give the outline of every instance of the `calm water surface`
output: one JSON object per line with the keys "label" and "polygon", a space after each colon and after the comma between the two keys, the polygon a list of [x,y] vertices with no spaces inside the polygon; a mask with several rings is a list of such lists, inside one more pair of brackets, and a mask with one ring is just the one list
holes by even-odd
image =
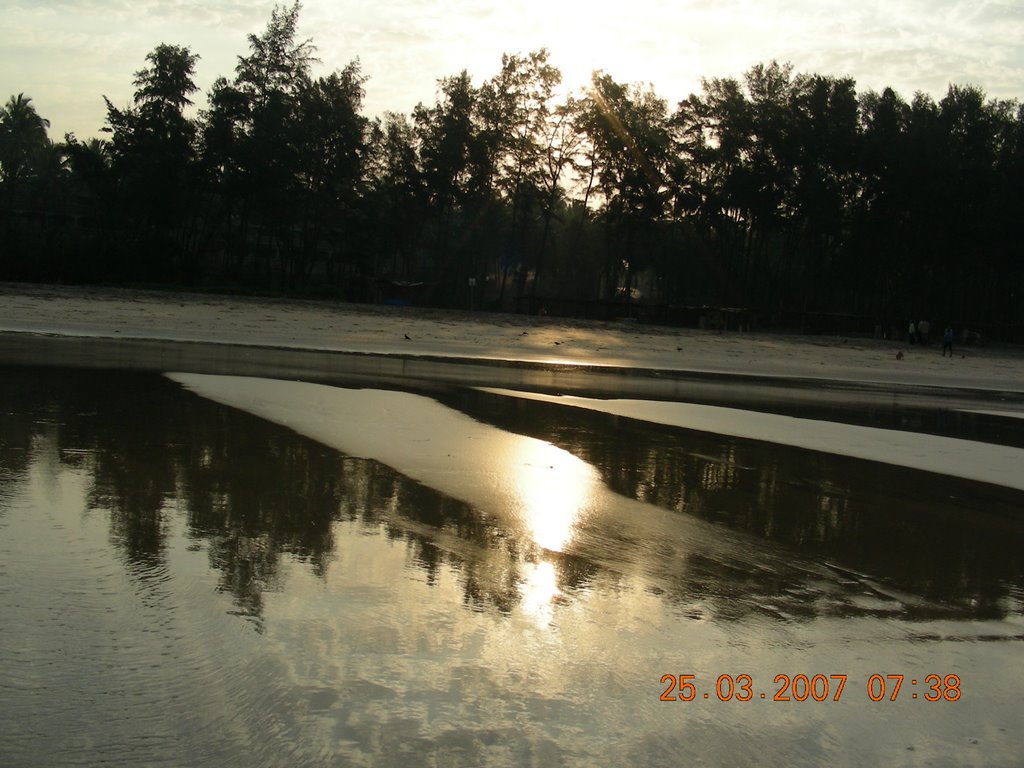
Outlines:
{"label": "calm water surface", "polygon": [[[0,764],[15,766],[94,765],[296,766],[349,765],[1018,765],[1024,749],[1020,692],[1024,686],[1024,493],[865,461],[678,429],[466,389],[413,387],[405,393],[339,389],[338,397],[394,416],[375,436],[341,423],[337,442],[300,435],[304,400],[273,421],[212,401],[156,374],[5,367],[0,381]],[[803,674],[830,686],[826,701],[773,701],[784,681]],[[941,429],[983,440],[993,421],[959,416]],[[664,675],[694,675],[694,701],[660,701],[680,695]],[[751,701],[719,701],[716,683],[721,691],[747,674]],[[894,702],[892,677],[883,698],[871,675],[905,676]]]}

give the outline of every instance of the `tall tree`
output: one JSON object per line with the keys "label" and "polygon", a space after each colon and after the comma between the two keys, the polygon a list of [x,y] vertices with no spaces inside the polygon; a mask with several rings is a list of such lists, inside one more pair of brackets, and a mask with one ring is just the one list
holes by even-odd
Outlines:
{"label": "tall tree", "polygon": [[909,310],[904,305],[904,275],[908,268],[910,241],[909,234],[911,197],[925,191],[916,189],[915,177],[909,166],[913,149],[909,145],[908,130],[911,106],[889,87],[879,93],[871,91],[861,94],[859,108],[862,136],[859,164],[862,178],[861,194],[856,204],[851,244],[861,277],[857,282],[861,296],[871,296],[870,310],[885,327],[895,324]]}
{"label": "tall tree", "polygon": [[1020,254],[1019,222],[1024,215],[1024,105],[1013,100],[993,103],[992,107],[998,118],[997,151],[991,200],[986,217],[990,241],[989,267],[985,286],[985,306],[990,310],[990,321],[1004,333],[1015,324],[1024,324],[1024,302],[1019,301],[1024,294],[1024,261]]}
{"label": "tall tree", "polygon": [[370,164],[370,188],[365,207],[378,241],[375,251],[380,257],[375,269],[375,274],[403,280],[421,279],[425,278],[422,256],[422,233],[426,216],[425,189],[419,163],[418,141],[415,128],[406,115],[385,112],[383,122],[376,122],[372,130]]}
{"label": "tall tree", "polygon": [[104,96],[107,107],[107,130],[111,135],[109,150],[114,171],[121,183],[121,205],[133,215],[132,241],[147,257],[167,259],[172,263],[134,265],[148,275],[161,274],[171,267],[179,279],[195,280],[195,253],[192,240],[198,201],[195,168],[197,127],[193,121],[185,116],[184,109],[192,103],[190,97],[197,89],[193,79],[198,56],[185,47],[161,44],[145,57],[149,65],[135,73],[133,105],[119,110]]}
{"label": "tall tree", "polygon": [[539,180],[542,193],[541,213],[543,226],[536,258],[534,278],[531,287],[531,298],[536,298],[538,287],[541,283],[547,262],[546,258],[549,248],[554,249],[555,241],[553,234],[554,225],[559,215],[566,207],[568,184],[566,176],[572,168],[580,145],[581,137],[575,129],[572,118],[576,110],[574,98],[570,96],[566,101],[555,108],[546,126],[546,139],[542,147],[542,164]]}
{"label": "tall tree", "polygon": [[597,71],[577,117],[577,129],[585,136],[589,146],[583,172],[588,179],[596,179],[601,198],[600,216],[605,228],[605,265],[602,276],[605,296],[631,295],[636,277],[648,264],[658,222],[666,215],[668,197],[667,174],[671,145],[666,102],[649,87],[622,85],[608,75]]}
{"label": "tall tree", "polygon": [[367,147],[369,123],[361,114],[364,81],[358,60],[329,75],[314,79],[310,73],[315,51],[311,40],[297,38],[300,2],[275,8],[263,34],[249,34],[249,54],[239,57],[234,80],[218,79],[210,95],[210,107],[204,114],[204,158],[214,177],[222,209],[220,218],[231,255],[229,266],[236,271],[253,257],[251,267],[263,279],[267,279],[276,265],[282,287],[302,287],[320,262],[326,259],[328,270],[352,256],[358,199]]}
{"label": "tall tree", "polygon": [[455,241],[455,229],[460,213],[471,207],[471,197],[487,190],[482,181],[486,176],[477,143],[481,140],[473,118],[478,94],[466,70],[457,75],[439,80],[439,94],[434,106],[417,105],[413,116],[420,152],[424,182],[429,192],[433,218],[433,259],[435,276],[443,280],[452,279],[458,267],[465,268],[462,243]]}
{"label": "tall tree", "polygon": [[753,122],[749,102],[739,81],[733,78],[704,79],[701,94],[692,94],[679,104],[672,118],[672,126],[676,149],[682,162],[675,169],[686,168],[685,173],[675,173],[673,180],[673,211],[691,224],[703,244],[696,250],[702,262],[689,281],[704,287],[700,295],[704,303],[729,305],[740,301],[738,280],[735,276],[749,217],[746,206],[746,195],[742,194],[749,155]]}
{"label": "tall tree", "polygon": [[538,220],[549,216],[550,196],[544,193],[551,125],[553,92],[562,79],[560,71],[548,63],[549,55],[545,48],[525,55],[503,54],[501,70],[481,87],[477,104],[477,118],[481,127],[481,140],[478,144],[484,155],[485,194],[500,198],[508,208],[507,258],[501,260],[501,297],[510,269],[517,274],[517,295],[521,297],[530,268],[536,276],[536,261],[545,244],[531,237],[531,231]]}
{"label": "tall tree", "polygon": [[[851,207],[862,184],[859,169],[861,135],[856,91],[853,79],[799,75],[793,79],[790,110],[793,116],[791,142],[793,177],[789,192],[786,228],[799,230],[787,242],[800,253],[804,287],[803,308],[821,312],[831,310],[838,305],[854,306],[863,294],[863,285],[853,259],[842,260]],[[781,273],[781,285],[793,285],[795,274]],[[769,254],[761,252],[760,259],[769,263]],[[841,273],[845,279],[836,280]]]}
{"label": "tall tree", "polygon": [[38,114],[30,98],[19,92],[18,96],[11,95],[0,111],[0,180],[5,184],[14,184],[23,180],[31,171],[31,166],[37,152],[45,147],[49,122]]}
{"label": "tall tree", "polygon": [[327,265],[334,268],[343,263],[353,263],[362,257],[357,244],[364,229],[358,203],[364,185],[364,168],[368,147],[369,121],[361,115],[364,81],[358,61],[354,61],[342,70],[300,85],[295,111],[298,169],[298,191],[303,213],[302,224],[302,240],[294,260],[295,276],[303,283],[318,260],[322,246],[326,246],[332,258]]}
{"label": "tall tree", "polygon": [[13,226],[13,212],[19,194],[25,183],[33,174],[39,161],[46,151],[49,143],[47,133],[49,122],[37,113],[31,98],[20,93],[16,96],[12,95],[0,110],[0,181],[3,185],[5,193],[8,228],[9,235]]}
{"label": "tall tree", "polygon": [[245,212],[242,218],[244,229],[239,233],[246,247],[252,240],[250,227],[255,226],[255,252],[262,258],[267,276],[276,260],[282,284],[288,285],[295,250],[295,224],[300,212],[296,189],[299,168],[298,133],[300,129],[295,118],[300,90],[309,82],[314,50],[310,40],[296,40],[298,18],[301,5],[296,1],[291,7],[283,8],[275,7],[264,33],[248,35],[250,54],[238,58],[234,87],[244,98],[244,109],[240,126],[239,165],[242,170]]}
{"label": "tall tree", "polygon": [[315,60],[315,47],[310,39],[297,40],[297,28],[302,3],[297,0],[289,7],[275,6],[263,35],[248,34],[250,52],[248,56],[240,56],[236,69],[236,86],[248,96],[254,111],[266,107],[269,102],[297,92],[309,78],[311,65]]}

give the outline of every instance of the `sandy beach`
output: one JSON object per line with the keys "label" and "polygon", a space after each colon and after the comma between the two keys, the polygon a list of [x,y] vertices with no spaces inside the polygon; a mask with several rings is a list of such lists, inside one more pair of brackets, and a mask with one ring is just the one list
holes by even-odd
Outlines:
{"label": "sandy beach", "polygon": [[400,307],[343,304],[334,302],[157,292],[129,289],[0,284],[0,333],[51,337],[199,343],[239,347],[349,353],[402,359],[516,363],[535,368],[569,368],[622,373],[646,372],[720,374],[736,377],[781,378],[869,385],[897,391],[913,386],[1024,393],[1024,350],[1012,346],[958,347],[952,359],[941,355],[941,345],[919,348],[899,341],[754,332],[724,332],[649,326],[631,322],[605,322]]}

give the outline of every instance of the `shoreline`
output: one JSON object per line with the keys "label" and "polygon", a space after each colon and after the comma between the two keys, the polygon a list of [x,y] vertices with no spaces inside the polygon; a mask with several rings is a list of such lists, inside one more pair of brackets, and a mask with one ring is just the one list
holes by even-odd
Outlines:
{"label": "shoreline", "polygon": [[[703,383],[720,385],[740,384],[867,393],[916,395],[1019,396],[1024,400],[1024,384],[1019,388],[957,386],[932,383],[908,384],[896,381],[840,378],[825,376],[728,371],[723,370],[649,367],[569,360],[541,360],[425,353],[361,351],[297,345],[282,345],[144,336],[109,336],[96,334],[29,331],[0,329],[0,364],[11,359],[17,364],[66,365],[47,354],[33,355],[32,350],[41,346],[67,344],[80,348],[89,344],[102,355],[87,367],[118,367],[163,370],[163,366],[153,367],[147,363],[145,355],[116,355],[127,360],[113,361],[113,350],[144,349],[146,345],[163,348],[187,359],[207,357],[219,358],[227,362],[237,355],[279,357],[283,355],[308,355],[343,361],[341,365],[325,367],[324,376],[334,373],[364,375],[376,368],[387,368],[386,361],[392,361],[401,367],[451,366],[465,371],[466,367],[546,374],[556,378],[578,375],[604,378],[649,379],[670,382]],[[190,355],[188,350],[224,351],[224,355]]]}
{"label": "shoreline", "polygon": [[[564,386],[579,378],[606,382],[599,388],[614,391],[628,379],[627,392],[672,390],[671,383],[728,385],[917,396],[958,396],[983,399],[1024,397],[1024,349],[1004,345],[956,350],[956,359],[942,357],[938,346],[919,348],[888,340],[712,331],[625,323],[370,305],[337,304],[315,300],[262,298],[0,283],[0,362],[26,360],[35,344],[88,365],[87,349],[117,367],[118,358],[137,358],[134,365],[121,361],[126,367],[155,366],[180,360],[212,361],[262,356],[277,359],[266,367],[288,369],[287,357],[305,372],[366,374],[375,369],[393,375],[429,376],[431,369],[472,366],[497,370],[482,377],[489,386],[521,379]],[[660,381],[658,386],[638,385],[637,379]],[[460,380],[457,371],[444,374]],[[123,345],[121,355],[111,345]]]}

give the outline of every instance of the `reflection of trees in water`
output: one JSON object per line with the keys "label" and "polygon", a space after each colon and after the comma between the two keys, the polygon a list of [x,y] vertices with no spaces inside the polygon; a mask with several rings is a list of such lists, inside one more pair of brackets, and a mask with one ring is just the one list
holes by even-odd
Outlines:
{"label": "reflection of trees in water", "polygon": [[[8,369],[0,386],[3,402],[0,474],[13,479],[25,473],[33,460],[34,442],[47,442],[46,455],[59,455],[61,465],[85,469],[92,476],[86,504],[109,514],[111,539],[124,555],[129,571],[137,577],[160,570],[176,514],[185,513],[186,535],[206,543],[211,566],[219,573],[219,588],[232,596],[240,614],[259,619],[263,612],[263,592],[279,588],[282,555],[307,562],[315,574],[324,575],[334,554],[333,523],[346,520],[408,543],[410,560],[435,584],[444,565],[456,568],[467,607],[496,607],[507,614],[518,603],[521,566],[543,555],[527,547],[485,514],[407,478],[376,462],[349,457],[266,421],[183,392],[177,385],[153,374],[41,369]],[[589,566],[560,557],[560,586],[570,590],[586,580]]]}
{"label": "reflection of trees in water", "polygon": [[[40,424],[46,417],[40,412],[35,419],[28,418],[17,405],[27,399],[36,388],[34,384],[26,378],[0,369],[0,401],[3,405],[0,409],[0,502],[4,501],[16,482],[26,476],[32,460],[33,441],[42,428]],[[0,511],[5,506],[0,503]]]}
{"label": "reflection of trees in water", "polygon": [[[62,449],[88,447],[94,451],[87,467],[92,474],[93,482],[87,497],[88,508],[109,510],[111,536],[123,549],[130,563],[142,566],[153,566],[163,561],[163,551],[167,534],[167,506],[173,504],[175,485],[175,465],[164,452],[148,449],[154,438],[159,439],[159,433],[150,431],[151,421],[126,419],[122,425],[115,425],[102,408],[79,421],[81,411],[62,416],[58,438]],[[83,427],[92,428],[91,442],[82,443],[90,437],[82,434]]]}
{"label": "reflection of trees in water", "polygon": [[[904,590],[947,604],[951,610],[978,615],[1002,615],[1009,584],[1024,583],[1024,564],[1019,544],[1024,538],[1020,493],[917,471],[770,444],[660,426],[591,411],[473,391],[444,395],[445,401],[472,416],[505,429],[551,442],[597,467],[608,486],[626,496],[776,540],[821,563],[840,562],[852,589],[865,589],[860,573],[871,574]],[[785,611],[800,613],[817,610],[799,583],[790,583],[777,574],[760,574],[750,588],[767,597],[791,594]],[[735,586],[747,578],[726,563],[691,558],[687,579]],[[692,589],[684,589],[679,599],[692,599]]]}
{"label": "reflection of trees in water", "polygon": [[379,526],[389,538],[405,540],[409,546],[411,559],[422,571],[428,584],[437,584],[443,566],[454,566],[458,571],[465,606],[474,609],[496,608],[507,615],[520,601],[523,565],[543,558],[556,563],[559,589],[576,590],[591,577],[595,569],[593,565],[571,556],[540,552],[539,548],[512,535],[486,512],[441,494],[376,462],[345,457],[343,516],[370,526]]}
{"label": "reflection of trees in water", "polygon": [[168,441],[174,443],[180,495],[187,511],[189,534],[207,540],[211,565],[220,572],[220,588],[234,596],[243,614],[261,616],[264,590],[276,589],[282,553],[310,563],[314,571],[322,575],[332,552],[331,523],[338,509],[337,456],[318,445],[265,422],[182,393],[174,384],[167,384],[169,407],[181,414]]}
{"label": "reflection of trees in water", "polygon": [[[298,559],[323,576],[335,554],[334,522],[347,521],[407,543],[410,560],[433,585],[446,565],[456,570],[466,607],[509,612],[522,602],[524,574],[542,560],[552,564],[557,589],[569,595],[600,578],[606,583],[623,578],[581,553],[555,555],[519,538],[484,512],[442,495],[375,462],[345,456],[278,426],[186,393],[162,377],[146,374],[10,369],[3,375],[0,392],[7,407],[0,417],[0,478],[20,478],[43,452],[92,475],[87,505],[109,513],[111,535],[134,575],[154,572],[164,563],[167,540],[182,513],[187,536],[204,542],[223,591],[231,595],[242,615],[261,617],[264,591],[278,589],[282,557]],[[450,405],[503,428],[551,441],[596,466],[610,487],[626,496],[786,543],[821,567],[828,560],[843,565],[838,588],[822,593],[816,576],[796,567],[772,569],[709,554],[688,554],[685,561],[652,543],[616,539],[626,532],[605,531],[614,547],[655,560],[655,590],[697,617],[710,604],[719,618],[738,618],[757,610],[792,617],[864,612],[857,602],[868,587],[859,573],[869,573],[910,592],[939,600],[957,615],[999,615],[1007,610],[1007,584],[1021,582],[1019,495],[867,462],[843,461],[814,453],[648,425],[605,415],[475,393],[447,396]]]}

